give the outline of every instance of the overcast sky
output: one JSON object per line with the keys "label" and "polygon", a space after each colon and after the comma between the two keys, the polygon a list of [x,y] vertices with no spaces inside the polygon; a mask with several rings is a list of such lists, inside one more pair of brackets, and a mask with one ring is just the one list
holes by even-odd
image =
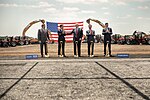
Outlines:
{"label": "overcast sky", "polygon": [[[104,23],[108,22],[114,33],[128,34],[132,34],[135,30],[143,31],[147,33],[149,33],[150,29],[150,0],[0,0],[0,35],[11,35],[9,36],[17,35],[21,35],[22,31],[27,24],[33,20],[44,19],[47,21],[60,22],[69,22],[80,21],[84,21],[88,18],[92,18],[97,19]],[[30,28],[27,32],[26,35],[36,37],[37,35],[37,31],[41,24],[39,23]],[[93,26],[94,31],[95,30],[97,34],[101,33],[102,29],[98,24],[92,22]],[[86,31],[87,27],[86,21],[84,24],[84,31],[85,29]]]}

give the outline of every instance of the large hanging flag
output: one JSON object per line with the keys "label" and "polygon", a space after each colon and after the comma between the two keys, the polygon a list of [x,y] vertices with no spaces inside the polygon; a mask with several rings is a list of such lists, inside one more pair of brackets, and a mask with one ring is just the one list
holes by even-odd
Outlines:
{"label": "large hanging flag", "polygon": [[[63,23],[51,22],[46,22],[47,26],[47,30],[48,29],[51,31],[52,35],[52,40],[54,40],[54,42],[58,42],[58,33],[57,33],[59,29],[59,27],[62,23],[64,27],[64,29],[67,34],[72,32],[73,29],[75,29],[75,24],[78,23],[79,27],[83,29],[83,22],[72,22],[68,23],[67,21],[67,23]],[[73,40],[73,34],[71,35],[67,35],[65,36],[66,40],[66,42],[72,42]]]}

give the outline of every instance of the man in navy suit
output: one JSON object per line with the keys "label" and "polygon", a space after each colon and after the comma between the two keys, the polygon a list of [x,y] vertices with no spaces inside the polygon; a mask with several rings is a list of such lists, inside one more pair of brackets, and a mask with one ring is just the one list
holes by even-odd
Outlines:
{"label": "man in navy suit", "polygon": [[108,43],[108,46],[109,52],[108,56],[111,57],[112,56],[111,53],[111,36],[113,33],[112,34],[112,29],[107,26],[109,26],[108,23],[105,23],[105,27],[102,31],[102,35],[104,35],[104,56],[106,56],[106,47]]}
{"label": "man in navy suit", "polygon": [[[94,57],[94,53],[93,55],[94,50],[94,46],[95,38],[94,40],[95,32],[96,31],[92,30],[92,25],[90,23],[88,27],[89,27],[89,30],[86,31],[87,40],[88,46],[88,56],[90,57]],[[92,51],[90,51],[90,47],[92,46]]]}
{"label": "man in navy suit", "polygon": [[[66,36],[64,29],[63,30],[63,25],[60,25],[60,29],[58,31],[58,57],[66,57],[65,54],[65,34]],[[62,48],[62,55],[60,52]]]}
{"label": "man in navy suit", "polygon": [[[75,26],[76,28],[72,30],[71,34],[73,34],[73,38],[74,48],[74,57],[80,57],[81,55],[81,43],[83,34],[83,30],[81,28],[80,29],[78,24],[77,22]],[[77,55],[76,50],[78,50],[78,54]],[[76,49],[76,47],[77,47],[77,48]]]}

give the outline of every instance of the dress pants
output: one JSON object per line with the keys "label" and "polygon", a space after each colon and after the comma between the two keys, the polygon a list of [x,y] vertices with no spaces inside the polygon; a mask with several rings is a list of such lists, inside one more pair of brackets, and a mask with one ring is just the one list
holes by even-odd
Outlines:
{"label": "dress pants", "polygon": [[[76,40],[75,42],[74,40],[74,55],[78,55],[77,54],[78,53],[79,58],[81,55],[81,40]],[[78,50],[78,52],[76,53],[76,50]],[[76,42],[77,41],[77,44]]]}
{"label": "dress pants", "polygon": [[[58,54],[59,56],[62,48],[62,55],[66,56],[65,55],[65,40],[61,40],[61,41],[59,39],[58,42]],[[62,41],[62,44],[61,42]]]}
{"label": "dress pants", "polygon": [[40,45],[41,56],[43,57],[43,45],[45,48],[45,55],[47,55],[48,51],[47,52],[48,47],[47,49],[47,43],[45,42],[41,42]]}
{"label": "dress pants", "polygon": [[106,55],[106,49],[108,43],[108,47],[109,55],[111,55],[111,40],[107,41],[104,41],[104,55]]}
{"label": "dress pants", "polygon": [[[88,41],[88,55],[93,55],[94,49],[94,45],[94,41],[92,41],[93,42],[92,44],[91,41],[90,41]],[[91,47],[92,45],[92,51],[90,51],[91,49],[90,50]]]}

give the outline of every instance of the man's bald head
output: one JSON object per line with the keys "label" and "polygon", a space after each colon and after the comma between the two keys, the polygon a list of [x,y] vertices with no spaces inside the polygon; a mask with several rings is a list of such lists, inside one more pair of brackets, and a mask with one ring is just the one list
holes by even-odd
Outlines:
{"label": "man's bald head", "polygon": [[76,23],[75,26],[77,29],[79,27],[78,23]]}
{"label": "man's bald head", "polygon": [[42,24],[41,26],[44,30],[45,28],[45,24]]}
{"label": "man's bald head", "polygon": [[92,29],[92,25],[90,24],[88,25],[89,29]]}

